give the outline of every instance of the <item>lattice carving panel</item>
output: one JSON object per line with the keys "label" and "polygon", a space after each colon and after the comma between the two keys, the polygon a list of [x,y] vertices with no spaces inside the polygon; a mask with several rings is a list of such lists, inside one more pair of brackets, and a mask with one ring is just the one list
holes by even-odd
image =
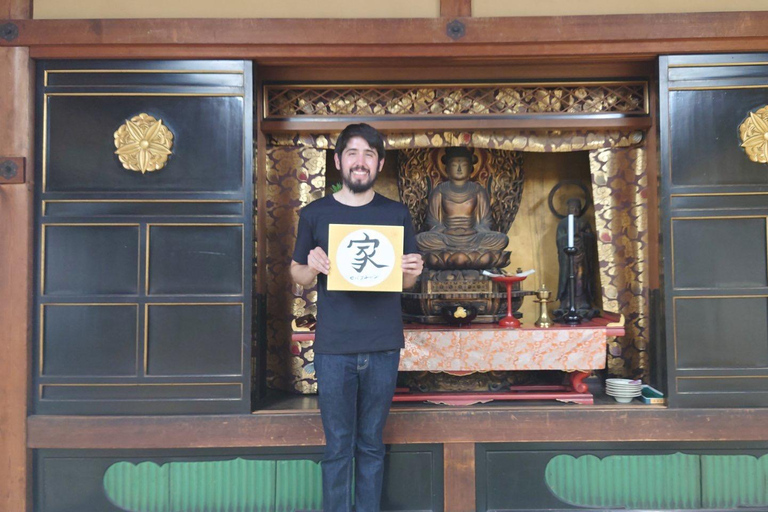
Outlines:
{"label": "lattice carving panel", "polygon": [[573,84],[500,84],[467,86],[439,85],[405,85],[378,87],[310,85],[265,85],[265,118],[347,117],[454,116],[513,116],[539,114],[575,115],[612,113],[641,115],[648,113],[648,88],[646,82],[598,82]]}

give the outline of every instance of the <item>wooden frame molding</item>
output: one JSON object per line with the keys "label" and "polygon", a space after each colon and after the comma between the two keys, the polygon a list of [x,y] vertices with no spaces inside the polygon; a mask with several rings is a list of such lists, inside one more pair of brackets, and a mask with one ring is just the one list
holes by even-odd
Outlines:
{"label": "wooden frame molding", "polygon": [[451,59],[469,57],[475,60],[504,57],[511,58],[630,56],[648,57],[669,53],[758,51],[768,49],[768,12],[717,13],[505,18],[462,18],[466,34],[454,41],[446,34],[446,18],[392,19],[253,19],[29,20],[14,20],[20,35],[12,41],[0,40],[0,46],[30,46],[32,57],[113,57],[172,58],[176,57],[286,59],[291,62],[335,58],[351,61],[363,58],[443,57]]}
{"label": "wooden frame molding", "polygon": [[453,18],[458,17],[471,17],[471,6],[472,4],[471,0],[440,0],[440,16],[443,17]]}
{"label": "wooden frame molding", "polygon": [[[30,339],[32,282],[32,268],[33,186],[30,172],[25,182],[0,182],[0,282],[0,323],[3,327],[2,345],[3,355],[0,359],[0,459],[0,510],[21,512],[32,508],[30,495],[32,477],[30,452],[27,448],[26,424],[31,368],[31,346]],[[14,156],[14,161],[32,163],[33,147],[33,73],[28,48],[0,48],[0,89],[7,91],[0,98],[0,116],[5,120],[0,125],[0,153]]]}
{"label": "wooden frame molding", "polygon": [[[384,434],[385,442],[390,444],[441,443],[450,444],[511,442],[520,443],[625,442],[683,442],[768,441],[768,409],[668,409],[659,406],[523,407],[491,407],[475,406],[470,409],[434,408],[396,408],[391,411]],[[29,447],[34,448],[91,449],[122,449],[234,447],[315,446],[325,443],[318,410],[258,412],[248,416],[74,416],[30,416],[28,424]]]}
{"label": "wooden frame molding", "polygon": [[475,443],[451,443],[444,445],[444,512],[465,512],[476,508],[476,492]]}

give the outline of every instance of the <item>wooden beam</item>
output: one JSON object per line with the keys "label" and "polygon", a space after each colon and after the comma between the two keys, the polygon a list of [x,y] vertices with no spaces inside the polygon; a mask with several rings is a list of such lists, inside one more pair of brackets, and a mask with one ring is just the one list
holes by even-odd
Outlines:
{"label": "wooden beam", "polygon": [[[661,220],[661,214],[659,200],[659,194],[654,192],[647,195],[647,212],[648,245],[644,255],[647,263],[648,285],[651,290],[658,290],[663,286],[660,280],[662,270],[661,265],[662,252],[659,243],[659,232]],[[646,132],[646,139],[645,143],[646,151],[646,162],[647,184],[648,190],[655,191],[659,190],[660,181],[658,128],[658,116],[654,115],[652,118],[653,124]],[[650,112],[658,112],[658,84],[655,80],[649,87],[649,103]],[[650,313],[660,315],[660,322],[663,317],[663,311]],[[663,340],[656,340],[659,345],[663,343]]]}
{"label": "wooden beam", "polygon": [[448,18],[465,17],[471,17],[471,0],[440,0],[440,16]]}
{"label": "wooden beam", "polygon": [[0,17],[8,20],[21,19],[30,19],[32,12],[32,0],[0,0]]}
{"label": "wooden beam", "polygon": [[[459,410],[448,408],[392,408],[385,431],[385,442],[392,444],[437,443],[479,443],[502,442],[529,443],[614,442],[677,442],[700,441],[706,442],[747,441],[768,442],[768,409],[668,409],[656,406],[634,406],[490,407],[476,406]],[[112,449],[307,446],[323,445],[324,439],[319,412],[315,409],[297,411],[259,412],[249,415],[214,416],[31,416],[28,422],[29,448],[96,449]]]}
{"label": "wooden beam", "polygon": [[476,488],[475,475],[475,443],[450,443],[444,445],[443,457],[444,477],[444,512],[464,512],[476,509],[476,503],[475,492]]}
{"label": "wooden beam", "polygon": [[[32,264],[33,191],[32,172],[28,172],[26,181],[18,184],[0,184],[0,278],[0,325],[2,329],[2,356],[0,360],[0,473],[0,511],[20,511],[31,510],[31,453],[27,448],[27,430],[26,425],[31,356],[30,332],[31,326]],[[25,159],[29,168],[33,166],[33,71],[27,48],[0,48],[0,99],[0,154],[17,159]]]}
{"label": "wooden beam", "polygon": [[[603,119],[596,115],[593,119],[585,116],[570,118],[564,117],[543,119],[544,116],[525,119],[510,118],[490,119],[418,119],[399,120],[375,119],[377,129],[387,132],[405,132],[443,130],[537,130],[582,129],[602,130],[606,129],[623,130],[645,130],[651,126],[650,116],[620,117]],[[265,133],[292,133],[301,132],[324,133],[340,131],[354,119],[346,118],[341,120],[262,121],[261,129]],[[361,118],[360,121],[371,121]]]}
{"label": "wooden beam", "polygon": [[570,80],[591,79],[598,77],[610,77],[615,80],[628,79],[646,79],[656,73],[655,59],[618,61],[604,59],[599,61],[574,60],[564,59],[558,62],[535,62],[520,64],[499,60],[486,64],[476,62],[471,65],[444,64],[439,59],[401,59],[395,66],[383,66],[380,62],[368,65],[341,63],[335,65],[330,63],[310,66],[260,66],[258,72],[259,79],[268,82],[284,82],[307,83],[318,82],[337,83],[343,78],[347,83],[366,82],[372,83],[399,82],[407,83],[422,82],[497,82],[529,80],[542,81],[559,81],[566,77]]}
{"label": "wooden beam", "polygon": [[655,54],[686,51],[758,51],[768,49],[768,12],[712,13],[511,18],[464,18],[465,35],[454,42],[447,34],[445,18],[399,19],[254,19],[18,20],[19,36],[11,42],[0,40],[0,45],[9,45],[53,48],[62,46],[109,47],[119,46],[122,57],[129,48],[146,58],[172,54],[172,48],[193,45],[216,48],[220,55],[244,54],[306,58],[331,55],[349,59],[367,56],[386,57],[449,55],[472,58],[509,55],[531,56],[552,55],[590,56],[616,54]]}

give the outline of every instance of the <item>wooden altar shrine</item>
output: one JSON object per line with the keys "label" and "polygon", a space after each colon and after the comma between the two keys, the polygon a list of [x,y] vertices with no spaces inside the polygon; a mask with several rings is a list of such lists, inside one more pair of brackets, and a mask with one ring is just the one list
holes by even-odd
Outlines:
{"label": "wooden altar shrine", "polygon": [[[571,510],[578,508],[725,510],[768,507],[768,497],[742,491],[741,484],[763,482],[768,448],[766,206],[768,173],[741,148],[739,126],[768,103],[768,14],[747,13],[472,19],[470,2],[443,0],[440,18],[393,20],[31,20],[31,1],[9,0],[2,4],[0,99],[0,190],[3,356],[0,360],[0,510],[12,512],[175,511],[190,496],[198,510],[241,509],[273,511],[317,508],[316,480],[323,440],[319,411],[311,394],[311,342],[291,339],[290,320],[313,309],[313,291],[291,289],[285,270],[297,210],[327,188],[325,166],[336,133],[347,123],[370,114],[388,135],[388,152],[458,145],[525,153],[534,167],[522,207],[536,213],[547,167],[580,167],[600,206],[593,212],[602,268],[603,307],[628,314],[623,337],[605,327],[587,365],[610,375],[637,376],[667,391],[670,406],[616,405],[598,394],[589,408],[549,402],[505,402],[459,407],[395,403],[384,435],[389,446],[385,507],[395,511]],[[173,132],[174,154],[160,173],[125,170],[115,152],[115,133],[128,120],[150,114]],[[443,330],[422,326],[409,332],[411,354],[402,361],[426,371],[447,364],[417,357],[418,342],[465,344],[464,332],[481,331],[492,344],[494,328]],[[532,255],[534,215],[510,229]],[[606,478],[629,491],[650,474],[642,493],[601,494]],[[232,474],[252,476],[248,486],[212,492]],[[219,276],[205,258],[227,260]],[[502,365],[548,365],[543,357],[533,362],[507,361]],[[268,373],[272,384],[294,392],[265,390]],[[567,489],[595,489],[579,497]]]}

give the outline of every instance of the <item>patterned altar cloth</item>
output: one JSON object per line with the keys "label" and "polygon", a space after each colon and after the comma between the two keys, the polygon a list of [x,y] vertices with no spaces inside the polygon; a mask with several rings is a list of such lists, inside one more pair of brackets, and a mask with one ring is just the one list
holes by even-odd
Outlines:
{"label": "patterned altar cloth", "polygon": [[462,328],[448,328],[432,326],[407,326],[405,330],[405,347],[401,355],[400,371],[479,371],[528,370],[590,370],[606,368],[606,344],[609,336],[622,336],[625,328],[610,326],[602,319],[596,319],[592,322],[576,327],[559,326],[546,329],[527,327],[512,329],[503,328],[496,325],[474,325]]}

